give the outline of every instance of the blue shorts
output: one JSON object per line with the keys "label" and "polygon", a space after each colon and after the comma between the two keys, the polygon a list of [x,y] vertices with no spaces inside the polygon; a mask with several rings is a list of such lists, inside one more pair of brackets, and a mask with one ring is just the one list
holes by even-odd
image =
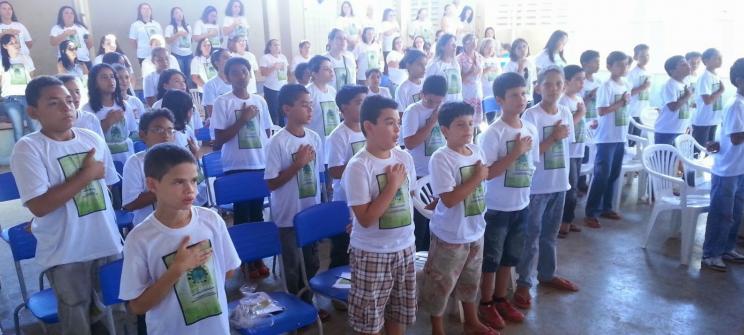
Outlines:
{"label": "blue shorts", "polygon": [[521,256],[525,241],[526,218],[529,206],[521,210],[507,212],[488,209],[485,215],[486,226],[484,237],[483,263],[482,268],[482,272],[495,272],[499,266],[512,267],[517,265]]}

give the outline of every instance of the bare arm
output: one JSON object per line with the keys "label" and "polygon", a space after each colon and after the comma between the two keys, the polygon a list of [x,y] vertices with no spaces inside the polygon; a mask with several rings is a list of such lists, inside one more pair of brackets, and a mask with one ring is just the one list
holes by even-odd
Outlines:
{"label": "bare arm", "polygon": [[267,183],[270,190],[273,191],[279,188],[288,182],[297,175],[297,172],[301,169],[303,165],[299,165],[296,161],[286,169],[281,171],[277,177],[272,179],[267,180]]}
{"label": "bare arm", "polygon": [[146,192],[141,192],[137,198],[131,202],[123,206],[124,210],[131,211],[139,209],[149,206],[155,203],[156,199],[154,193],[148,191]]}
{"label": "bare arm", "polygon": [[451,208],[465,200],[469,195],[473,193],[480,184],[489,171],[480,161],[477,164],[476,171],[470,178],[454,188],[452,191],[439,194],[439,197],[442,202],[447,208]]}
{"label": "bare arm", "polygon": [[341,179],[344,171],[346,167],[346,165],[340,165],[342,166],[329,167],[328,171],[331,178],[336,179]]}
{"label": "bare arm", "polygon": [[437,122],[438,117],[438,113],[436,110],[432,115],[426,122],[423,127],[418,130],[415,134],[408,137],[404,138],[404,143],[407,148],[414,148],[422,144],[430,134]]}

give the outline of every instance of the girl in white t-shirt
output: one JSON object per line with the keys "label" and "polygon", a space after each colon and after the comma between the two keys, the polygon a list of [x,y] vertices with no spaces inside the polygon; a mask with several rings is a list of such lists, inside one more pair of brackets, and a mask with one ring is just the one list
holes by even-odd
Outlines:
{"label": "girl in white t-shirt", "polygon": [[380,34],[382,38],[382,49],[385,56],[393,49],[393,38],[400,36],[400,27],[396,19],[396,14],[394,10],[390,8],[386,8],[383,13],[383,20],[380,26]]}
{"label": "girl in white t-shirt", "polygon": [[250,24],[248,24],[244,9],[244,4],[239,0],[230,0],[227,4],[223,21],[222,30],[223,35],[228,40],[238,36],[247,39],[249,35]]}
{"label": "girl in white t-shirt", "polygon": [[196,85],[198,92],[203,93],[203,88],[206,83],[217,75],[217,71],[212,65],[210,61],[210,57],[212,49],[211,43],[209,39],[202,39],[197,44],[190,66],[190,74],[192,82]]}
{"label": "girl in white t-shirt", "polygon": [[[431,24],[428,14],[428,8],[420,8],[417,13],[416,17],[413,21],[409,23],[408,28],[408,37],[412,40],[419,36],[422,37],[423,41],[431,43],[434,42],[434,31]],[[423,46],[423,43],[420,44]]]}
{"label": "girl in white t-shirt", "polygon": [[395,88],[396,87],[403,83],[406,79],[406,71],[400,68],[400,62],[404,56],[403,52],[403,42],[400,36],[393,39],[393,49],[387,54],[386,59],[386,72],[388,75],[391,82],[395,84]]}
{"label": "girl in white t-shirt", "polygon": [[278,39],[270,39],[267,43],[264,53],[260,61],[260,68],[262,76],[265,78],[264,85],[264,97],[267,103],[272,119],[276,121],[278,125],[283,126],[284,124],[282,115],[279,113],[278,96],[280,88],[288,83],[288,62],[286,58],[281,52],[281,46]]}
{"label": "girl in white t-shirt", "polygon": [[444,34],[439,39],[436,45],[435,56],[427,66],[425,78],[434,75],[442,75],[447,81],[448,88],[445,102],[452,101],[462,101],[462,87],[463,85],[460,66],[456,58],[456,39],[454,35],[450,34]]}
{"label": "girl in white t-shirt", "polygon": [[357,72],[356,76],[357,80],[357,84],[364,85],[365,83],[367,70],[374,69],[381,69],[383,62],[383,58],[380,47],[376,40],[376,33],[374,27],[367,27],[363,29],[361,40],[361,43],[357,44],[354,50],[357,66]]}
{"label": "girl in white t-shirt", "polygon": [[6,1],[0,1],[0,35],[10,34],[15,37],[20,42],[21,54],[30,55],[29,49],[34,45],[30,34],[26,26],[19,22],[14,10],[14,8],[10,2]]}
{"label": "girl in white t-shirt", "polygon": [[96,115],[101,121],[101,127],[104,133],[104,138],[111,152],[114,161],[119,161],[123,163],[134,153],[132,140],[130,138],[130,134],[139,130],[131,108],[124,100],[119,88],[119,78],[111,65],[105,64],[99,64],[92,69],[88,83],[89,103],[83,109]]}
{"label": "girl in white t-shirt", "polygon": [[2,94],[3,101],[0,105],[0,112],[6,114],[10,120],[13,127],[14,137],[16,141],[22,137],[24,132],[24,121],[31,128],[35,127],[25,111],[26,107],[25,90],[28,83],[32,79],[32,74],[35,69],[34,65],[30,57],[22,53],[19,39],[11,34],[5,34],[0,39],[0,52],[2,55],[2,72],[0,72],[0,87]]}
{"label": "girl in white t-shirt", "polygon": [[[410,105],[421,100],[422,80],[424,76],[427,58],[425,54],[419,50],[415,49],[408,49],[400,63],[400,67],[408,72],[408,78],[397,89],[395,95],[395,99],[398,104],[398,110],[402,119],[403,113]],[[399,142],[402,146],[402,137]]]}
{"label": "girl in white t-shirt", "polygon": [[209,39],[214,48],[222,46],[222,40],[221,29],[217,26],[218,14],[217,9],[213,6],[210,5],[205,7],[199,20],[194,25],[194,29],[192,39],[197,42],[203,39]]}
{"label": "girl in white t-shirt", "polygon": [[149,57],[151,52],[150,38],[154,35],[163,35],[162,26],[152,18],[152,9],[149,3],[141,3],[137,9],[137,20],[130,25],[129,36],[132,46],[136,48],[136,54],[141,64],[144,59]]}
{"label": "girl in white t-shirt", "polygon": [[329,58],[334,72],[334,76],[331,81],[331,85],[337,90],[346,85],[351,85],[357,83],[356,74],[356,67],[357,67],[354,55],[346,50],[347,48],[346,33],[342,30],[334,27],[328,35],[328,41],[329,51],[325,56]]}
{"label": "girl in white t-shirt", "polygon": [[474,108],[475,113],[473,117],[473,124],[477,129],[483,118],[481,105],[483,98],[483,92],[481,80],[483,72],[483,58],[477,51],[477,41],[474,34],[468,33],[463,39],[463,52],[457,56],[457,60],[460,66],[463,85],[462,88],[462,94],[463,100]]}
{"label": "girl in white t-shirt", "polygon": [[73,127],[88,129],[99,135],[102,139],[105,138],[102,130],[100,121],[96,115],[88,111],[80,109],[81,105],[81,98],[82,96],[81,91],[82,85],[77,77],[69,75],[58,75],[57,77],[64,85],[70,94],[76,113]]}
{"label": "girl in white t-shirt", "polygon": [[[586,120],[595,120],[598,118],[596,105],[598,88],[602,84],[600,80],[595,78],[594,76],[599,70],[600,54],[594,50],[587,50],[582,53],[580,57],[580,63],[585,72],[585,79],[581,94],[587,110],[586,115]],[[592,128],[596,128],[596,122],[595,122]]]}
{"label": "girl in white t-shirt", "polygon": [[88,75],[88,68],[85,63],[79,60],[77,54],[77,48],[73,42],[69,40],[66,40],[59,44],[59,50],[61,54],[58,60],[57,65],[58,74],[67,74],[74,75],[84,80],[84,77]]}
{"label": "girl in white t-shirt", "polygon": [[492,38],[485,38],[481,43],[479,50],[480,55],[482,56],[483,64],[483,73],[481,81],[483,95],[488,96],[492,95],[492,86],[495,79],[501,72],[500,60],[498,57],[499,42]]}
{"label": "girl in white t-shirt", "polygon": [[472,7],[468,6],[464,6],[461,11],[459,15],[459,19],[457,33],[458,40],[462,41],[464,44],[464,37],[468,34],[475,34],[474,19],[474,13]]}
{"label": "girl in white t-shirt", "polygon": [[341,5],[341,9],[339,17],[336,20],[336,28],[343,30],[346,34],[346,39],[350,50],[354,49],[359,40],[362,27],[360,20],[355,16],[352,5],[349,1],[344,1]]}
{"label": "girl in white t-shirt", "polygon": [[561,68],[568,64],[564,56],[564,48],[567,42],[568,36],[564,31],[557,30],[552,33],[543,50],[535,59],[535,63],[538,73],[544,69],[552,65],[555,65]]}
{"label": "girl in white t-shirt", "polygon": [[503,69],[503,72],[513,72],[522,76],[525,80],[526,84],[527,102],[527,106],[531,106],[533,101],[533,94],[537,76],[537,72],[535,66],[528,58],[530,55],[530,50],[527,41],[521,38],[519,38],[513,41],[509,54],[510,60]]}
{"label": "girl in white t-shirt", "polygon": [[[170,53],[166,46],[164,36],[156,34],[150,37],[150,46],[153,51],[159,48],[165,49],[165,56],[168,60],[167,68],[180,70],[178,61],[174,55]],[[143,79],[152,73],[157,71],[157,65],[153,62],[152,51],[150,56],[142,61],[141,66],[141,73]]]}
{"label": "girl in white t-shirt", "polygon": [[132,113],[134,114],[134,118],[138,121],[142,114],[148,111],[144,104],[138,97],[134,95],[129,95],[134,91],[129,89],[132,87],[131,77],[131,73],[128,69],[123,66],[119,64],[115,64],[111,67],[113,67],[119,79],[119,85],[120,91],[124,101],[129,104],[132,109]]}
{"label": "girl in white t-shirt", "polygon": [[[117,42],[117,37],[113,34],[107,34],[100,39],[97,55],[93,61],[92,65],[96,65],[104,62],[104,55],[111,53],[116,53],[120,55],[120,62],[131,71],[132,71],[131,63],[128,58],[120,47]],[[113,64],[110,61],[109,64]]]}
{"label": "girl in white t-shirt", "polygon": [[[79,18],[74,8],[70,6],[62,6],[59,11],[57,17],[57,23],[52,28],[50,34],[50,41],[53,46],[58,47],[60,43],[66,40],[71,41],[75,45],[78,59],[83,62],[90,62],[90,53],[89,49],[93,47],[93,41],[87,28]],[[57,56],[62,55],[58,52]]]}
{"label": "girl in white t-shirt", "polygon": [[382,73],[379,69],[369,69],[366,74],[367,78],[366,83],[369,90],[369,96],[375,95],[379,95],[389,99],[393,99],[388,88],[380,86]]}
{"label": "girl in white t-shirt", "polygon": [[[444,8],[444,13],[440,23],[440,29],[443,33],[452,35],[456,36],[458,30],[459,24],[459,17],[457,17],[456,9],[455,9],[453,4],[447,4]],[[438,41],[437,37],[434,41]]]}
{"label": "girl in white t-shirt", "polygon": [[259,65],[256,56],[252,52],[248,51],[248,47],[246,38],[238,35],[230,38],[228,44],[228,48],[234,57],[235,56],[245,58],[250,64],[251,77],[248,85],[248,89],[251,94],[255,94],[258,92],[257,87],[257,81]]}
{"label": "girl in white t-shirt", "polygon": [[313,57],[310,51],[311,45],[310,41],[306,40],[302,40],[298,46],[299,54],[295,55],[292,60],[291,69],[291,74],[293,74],[298,65],[302,63],[307,63]]}
{"label": "girl in white t-shirt", "polygon": [[192,29],[186,22],[183,11],[180,7],[173,7],[171,10],[171,19],[169,24],[165,30],[165,38],[171,52],[176,58],[180,69],[189,79],[190,75],[190,68],[192,56]]}

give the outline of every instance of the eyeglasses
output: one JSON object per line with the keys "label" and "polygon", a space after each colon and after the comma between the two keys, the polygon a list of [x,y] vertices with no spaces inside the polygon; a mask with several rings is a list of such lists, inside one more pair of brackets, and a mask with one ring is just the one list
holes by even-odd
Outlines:
{"label": "eyeglasses", "polygon": [[70,51],[76,51],[77,49],[77,47],[68,47],[67,50]]}
{"label": "eyeglasses", "polygon": [[168,135],[172,135],[177,131],[173,128],[169,128],[155,127],[156,128],[151,128],[147,131],[155,133],[159,135],[168,134]]}

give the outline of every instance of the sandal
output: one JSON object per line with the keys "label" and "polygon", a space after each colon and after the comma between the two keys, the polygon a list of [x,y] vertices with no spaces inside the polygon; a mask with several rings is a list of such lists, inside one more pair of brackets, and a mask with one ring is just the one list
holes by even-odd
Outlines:
{"label": "sandal", "polygon": [[576,225],[572,224],[570,224],[570,226],[569,231],[572,232],[581,232],[582,230],[581,228]]}
{"label": "sandal", "polygon": [[515,292],[513,295],[513,301],[515,306],[521,309],[529,309],[531,306],[531,297],[528,292],[528,294],[526,297],[519,294]]}
{"label": "sandal", "polygon": [[323,309],[319,309],[318,311],[318,315],[321,321],[322,322],[326,322],[330,320],[331,318],[331,314]]}
{"label": "sandal", "polygon": [[601,214],[600,213],[600,217],[605,218],[612,220],[621,220],[622,218],[619,214],[613,211],[608,211]]}
{"label": "sandal", "polygon": [[470,335],[500,335],[500,332],[494,329],[487,326],[486,325],[487,330],[483,331],[464,331],[463,334]]}
{"label": "sandal", "polygon": [[597,229],[602,227],[601,226],[601,225],[596,217],[585,217],[584,220],[584,222],[588,227]]}
{"label": "sandal", "polygon": [[549,281],[541,281],[540,284],[549,287],[559,290],[566,291],[575,292],[579,291],[578,286],[567,279],[555,276],[554,278]]}
{"label": "sandal", "polygon": [[569,231],[568,230],[564,231],[565,230],[559,230],[558,235],[557,237],[563,239],[567,238]]}

